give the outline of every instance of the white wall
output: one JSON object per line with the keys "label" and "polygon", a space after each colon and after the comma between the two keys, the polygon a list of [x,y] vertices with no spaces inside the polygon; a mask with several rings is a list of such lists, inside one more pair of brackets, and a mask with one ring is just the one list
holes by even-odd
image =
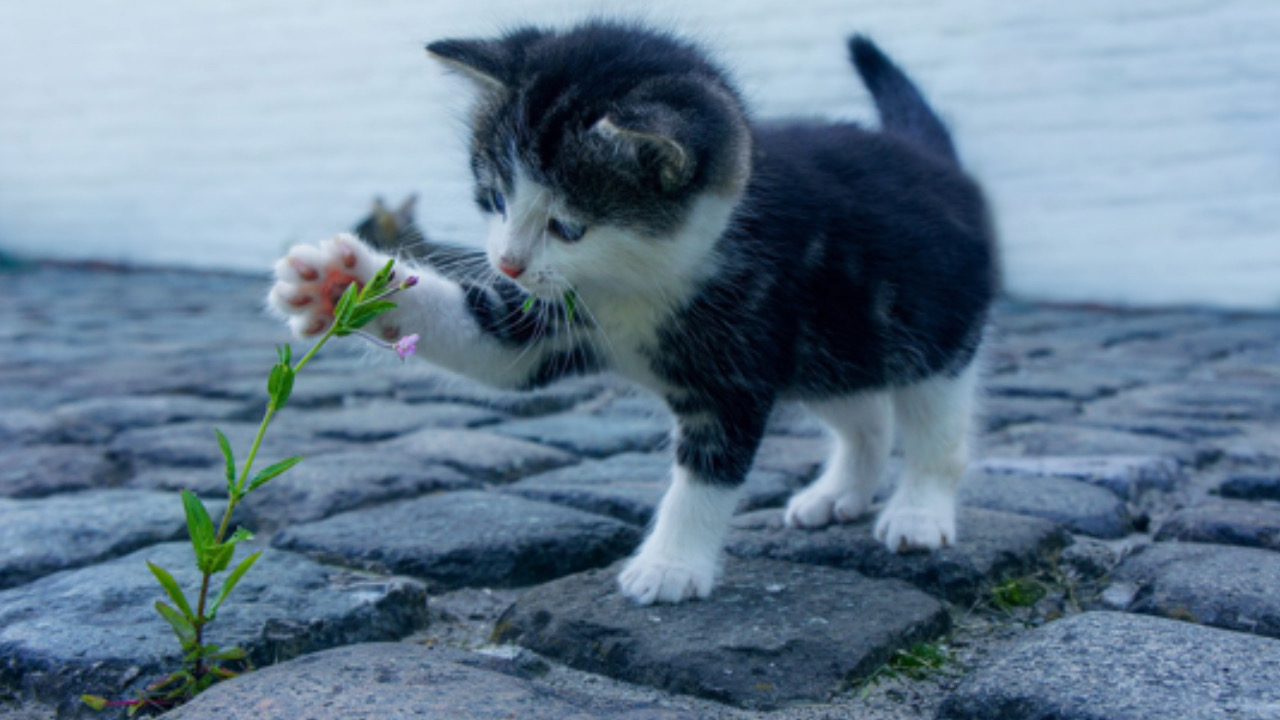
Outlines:
{"label": "white wall", "polygon": [[[7,0],[0,4],[0,249],[29,255],[262,270],[288,243],[322,237],[351,225],[375,194],[422,193],[422,223],[435,237],[476,242],[481,233],[469,198],[461,123],[469,89],[425,59],[422,43],[445,36],[488,34],[511,22],[559,23],[592,11],[636,13],[634,6],[570,0],[271,0],[53,0],[46,2]],[[953,126],[965,161],[989,188],[998,212],[1009,284],[1016,293],[1040,298],[1141,303],[1210,303],[1259,308],[1280,306],[1280,2],[1274,0],[754,0],[655,0],[642,15],[687,30],[708,43],[735,72],[759,114],[870,118],[870,109],[844,55],[843,37],[855,29],[869,32],[915,76]]]}

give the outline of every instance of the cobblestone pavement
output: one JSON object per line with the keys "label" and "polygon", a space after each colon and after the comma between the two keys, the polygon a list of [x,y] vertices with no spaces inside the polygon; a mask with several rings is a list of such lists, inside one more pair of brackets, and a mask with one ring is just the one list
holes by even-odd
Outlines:
{"label": "cobblestone pavement", "polygon": [[[811,532],[781,528],[779,506],[818,469],[825,447],[818,425],[794,408],[780,408],[743,496],[721,585],[710,601],[651,608],[632,607],[614,592],[615,565],[636,545],[665,483],[667,418],[661,406],[610,378],[587,378],[529,394],[499,392],[339,341],[303,373],[259,454],[264,463],[302,452],[308,459],[243,503],[236,519],[266,552],[212,626],[210,641],[245,646],[261,670],[214,688],[173,718],[846,718],[1280,718],[1280,317],[1183,310],[1140,312],[1003,303],[996,313],[980,454],[965,487],[959,547],[928,555],[892,556],[872,541],[867,521]],[[214,426],[243,454],[265,404],[264,376],[285,333],[259,312],[266,280],[233,276],[42,267],[0,275],[5,300],[0,315],[0,718],[85,716],[78,693],[124,696],[175,662],[173,638],[150,607],[162,595],[143,563],[152,559],[194,585],[177,489],[192,488],[216,507],[223,484]]]}

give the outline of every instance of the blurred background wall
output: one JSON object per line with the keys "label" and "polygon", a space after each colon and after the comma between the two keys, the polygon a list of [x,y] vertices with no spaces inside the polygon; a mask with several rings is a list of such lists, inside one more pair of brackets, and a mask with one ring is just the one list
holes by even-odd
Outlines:
{"label": "blurred background wall", "polygon": [[989,189],[1001,229],[1008,286],[1022,296],[1083,302],[1202,303],[1259,308],[1280,307],[1280,7],[1276,0],[748,0],[651,0],[641,5],[565,0],[58,0],[39,2],[4,1],[0,7],[0,250],[17,255],[262,271],[290,243],[318,239],[353,225],[379,193],[393,202],[417,191],[420,223],[436,238],[476,243],[482,235],[469,196],[462,123],[471,90],[424,57],[423,42],[447,36],[486,35],[518,21],[559,25],[590,12],[644,17],[685,31],[706,44],[732,69],[759,116],[795,115],[872,119],[865,91],[846,62],[843,38],[852,31],[870,32],[916,78],[954,129],[965,162]]}

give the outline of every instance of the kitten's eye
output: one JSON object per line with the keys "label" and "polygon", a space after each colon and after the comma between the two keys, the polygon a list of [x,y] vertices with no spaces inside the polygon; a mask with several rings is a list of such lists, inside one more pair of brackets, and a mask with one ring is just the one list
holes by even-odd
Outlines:
{"label": "kitten's eye", "polygon": [[563,241],[571,243],[576,242],[582,238],[586,231],[586,228],[582,226],[564,222],[556,219],[550,219],[547,224],[547,231]]}
{"label": "kitten's eye", "polygon": [[506,214],[506,209],[505,198],[501,191],[495,189],[491,189],[489,198],[490,204],[495,211],[501,214],[505,220]]}

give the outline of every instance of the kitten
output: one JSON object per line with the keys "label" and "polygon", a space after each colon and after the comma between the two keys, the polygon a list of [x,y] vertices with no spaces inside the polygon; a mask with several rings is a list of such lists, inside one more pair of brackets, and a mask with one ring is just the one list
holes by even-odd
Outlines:
{"label": "kitten", "polygon": [[[820,478],[789,501],[785,517],[790,526],[812,529],[866,513],[897,429],[908,471],[876,522],[875,533],[893,551],[936,549],[956,542],[955,488],[967,461],[976,376],[974,362],[996,281],[992,233],[980,189],[961,170],[948,132],[906,76],[865,37],[849,41],[850,58],[874,97],[884,127],[877,133],[843,122],[753,125],[728,77],[687,41],[635,25],[596,21],[565,31],[522,29],[493,40],[444,40],[427,46],[430,53],[473,81],[480,94],[471,122],[471,160],[476,202],[489,221],[487,248],[462,265],[398,263],[398,273],[422,278],[378,324],[387,338],[418,332],[420,352],[439,365],[493,384],[530,388],[578,373],[612,370],[662,396],[676,415],[674,478],[647,537],[618,578],[621,593],[644,605],[709,595],[739,486],[750,467],[772,407],[781,400],[801,400],[832,429],[836,446]],[[299,336],[321,333],[331,320],[324,298],[351,281],[365,281],[386,259],[352,237],[341,236],[317,246],[297,246],[279,264],[270,302]],[[576,313],[565,308],[571,290]]]}

